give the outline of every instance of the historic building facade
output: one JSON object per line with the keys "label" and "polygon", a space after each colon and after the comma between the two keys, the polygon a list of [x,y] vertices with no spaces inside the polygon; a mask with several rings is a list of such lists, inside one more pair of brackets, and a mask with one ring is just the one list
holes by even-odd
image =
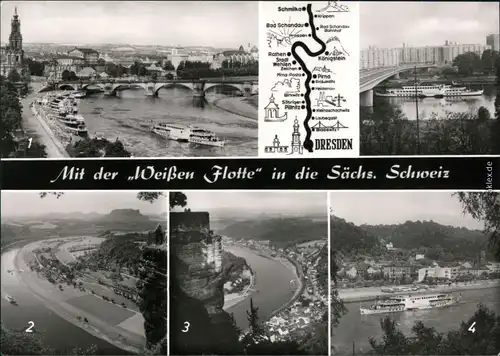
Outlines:
{"label": "historic building facade", "polygon": [[12,70],[16,70],[20,75],[24,70],[23,62],[24,60],[24,52],[22,48],[22,44],[21,25],[17,11],[17,7],[16,6],[13,18],[11,22],[11,32],[9,38],[9,43],[5,48],[1,48],[1,52],[0,56],[1,60],[0,67],[0,74],[3,76],[7,76]]}

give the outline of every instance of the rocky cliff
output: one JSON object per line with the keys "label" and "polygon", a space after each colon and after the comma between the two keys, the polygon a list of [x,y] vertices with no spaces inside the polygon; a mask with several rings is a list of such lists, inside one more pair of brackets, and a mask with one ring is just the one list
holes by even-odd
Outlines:
{"label": "rocky cliff", "polygon": [[170,213],[169,224],[170,237],[171,305],[171,354],[237,354],[241,353],[238,336],[232,325],[230,316],[223,310],[224,298],[223,285],[225,281],[221,266],[222,254],[222,248],[220,237],[214,234],[210,229],[209,213],[205,212],[190,212]]}

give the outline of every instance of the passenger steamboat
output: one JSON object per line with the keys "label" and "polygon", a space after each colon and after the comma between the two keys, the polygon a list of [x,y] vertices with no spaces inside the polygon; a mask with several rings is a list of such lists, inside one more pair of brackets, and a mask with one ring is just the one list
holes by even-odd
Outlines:
{"label": "passenger steamboat", "polygon": [[360,307],[360,312],[362,315],[371,314],[378,314],[396,312],[418,310],[437,308],[450,306],[459,303],[461,296],[459,295],[455,296],[449,293],[443,293],[439,294],[435,294],[396,296],[377,301],[366,308],[364,307]]}
{"label": "passenger steamboat", "polygon": [[49,106],[52,110],[52,116],[62,129],[70,134],[82,137],[88,137],[88,131],[86,126],[84,117],[78,114],[78,101],[76,98],[66,95],[58,95],[50,102]]}
{"label": "passenger steamboat", "polygon": [[163,123],[154,124],[151,130],[154,133],[164,138],[181,142],[186,142],[209,146],[224,147],[225,141],[221,139],[212,131],[199,127],[191,125],[186,126],[177,124]]}
{"label": "passenger steamboat", "polygon": [[375,92],[375,95],[383,97],[413,97],[417,96],[422,98],[429,97],[433,97],[437,98],[448,97],[471,96],[479,96],[483,94],[484,90],[471,90],[464,87],[456,87],[448,85],[419,85],[415,86],[404,86],[401,88],[395,88],[387,89],[385,93]]}

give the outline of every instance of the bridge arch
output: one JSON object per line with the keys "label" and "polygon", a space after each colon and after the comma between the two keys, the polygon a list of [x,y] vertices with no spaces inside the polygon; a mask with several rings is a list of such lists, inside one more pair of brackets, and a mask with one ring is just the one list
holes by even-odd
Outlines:
{"label": "bridge arch", "polygon": [[177,87],[178,88],[189,89],[187,90],[193,91],[194,89],[192,85],[185,83],[180,83],[173,82],[169,83],[162,83],[155,85],[154,92],[155,97],[161,89],[175,88]]}
{"label": "bridge arch", "polygon": [[77,85],[72,84],[68,83],[66,83],[58,85],[58,89],[61,90],[65,90],[69,89],[74,90],[78,90]]}
{"label": "bridge arch", "polygon": [[82,90],[84,90],[88,88],[89,87],[98,87],[102,89],[104,89],[104,86],[102,84],[98,83],[87,83],[82,86]]}
{"label": "bridge arch", "polygon": [[[225,83],[221,82],[223,83],[206,83],[203,90],[203,94],[210,90],[217,87],[229,87],[235,89],[240,93],[245,96],[245,86],[242,84],[229,83]],[[248,89],[251,93],[252,89],[251,86],[252,85],[248,86]]]}

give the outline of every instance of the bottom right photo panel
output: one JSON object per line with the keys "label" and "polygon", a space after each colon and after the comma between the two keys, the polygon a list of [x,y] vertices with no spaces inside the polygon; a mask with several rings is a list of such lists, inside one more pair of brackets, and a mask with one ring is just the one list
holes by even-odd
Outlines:
{"label": "bottom right photo panel", "polygon": [[329,192],[329,235],[331,250],[331,354],[354,355],[368,354],[387,355],[497,355],[500,351],[500,192],[383,192],[351,192]]}

